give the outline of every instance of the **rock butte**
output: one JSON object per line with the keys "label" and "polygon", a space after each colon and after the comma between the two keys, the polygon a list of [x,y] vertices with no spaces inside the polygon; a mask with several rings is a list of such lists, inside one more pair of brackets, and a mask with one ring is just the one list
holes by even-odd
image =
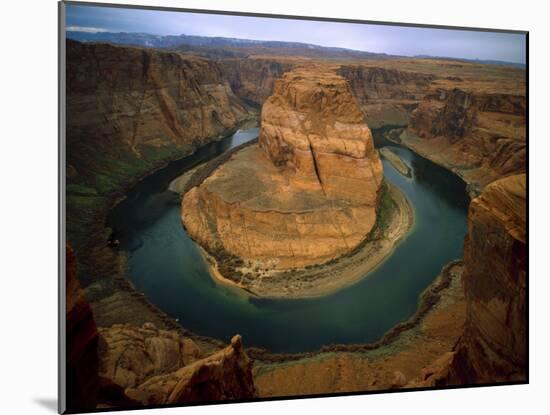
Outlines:
{"label": "rock butte", "polygon": [[371,132],[346,80],[333,72],[314,67],[289,71],[275,83],[274,92],[262,106],[260,142],[236,153],[200,184],[187,192],[182,203],[182,220],[189,234],[211,253],[223,251],[241,258],[258,262],[275,269],[285,269],[317,264],[338,257],[356,247],[368,234],[375,222],[378,197],[383,177],[383,166],[374,147]]}

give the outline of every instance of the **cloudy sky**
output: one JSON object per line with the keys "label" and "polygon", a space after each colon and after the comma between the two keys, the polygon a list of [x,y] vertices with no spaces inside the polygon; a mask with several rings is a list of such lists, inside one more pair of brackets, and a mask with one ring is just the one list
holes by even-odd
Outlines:
{"label": "cloudy sky", "polygon": [[230,16],[180,12],[68,5],[66,25],[69,30],[123,32],[138,32],[162,35],[180,35],[218,36],[248,39],[290,41],[348,48],[359,50],[409,56],[420,55],[442,56],[459,58],[500,60],[525,64],[525,35],[517,34],[404,27],[383,25],[325,22],[255,17]]}

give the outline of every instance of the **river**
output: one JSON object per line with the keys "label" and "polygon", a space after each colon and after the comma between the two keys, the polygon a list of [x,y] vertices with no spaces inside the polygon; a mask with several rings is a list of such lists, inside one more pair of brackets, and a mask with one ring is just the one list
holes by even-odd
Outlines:
{"label": "river", "polygon": [[138,290],[144,293],[148,300],[193,332],[228,342],[233,334],[242,334],[245,345],[265,348],[274,352],[297,352],[317,350],[323,345],[371,342],[379,338],[394,325],[409,318],[416,311],[420,294],[434,279],[445,264],[462,256],[468,201],[465,183],[456,175],[405,148],[383,140],[380,132],[374,131],[376,147],[388,146],[411,167],[413,177],[407,178],[398,173],[387,161],[383,161],[385,178],[403,191],[415,210],[415,225],[411,232],[384,262],[358,283],[326,296],[314,299],[274,300],[251,298],[236,289],[218,284],[212,280],[198,248],[181,226],[179,195],[168,190],[171,181],[191,168],[257,136],[258,128],[237,131],[239,132],[218,142],[208,144],[190,156],[172,163],[142,180],[127,195],[110,213],[107,223],[120,243],[119,248],[128,254],[126,275]]}

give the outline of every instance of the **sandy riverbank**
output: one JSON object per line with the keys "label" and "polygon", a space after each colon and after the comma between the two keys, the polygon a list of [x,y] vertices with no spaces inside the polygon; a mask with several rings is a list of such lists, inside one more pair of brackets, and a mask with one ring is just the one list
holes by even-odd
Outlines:
{"label": "sandy riverbank", "polygon": [[[209,267],[211,277],[218,283],[242,289],[246,294],[266,298],[283,298],[287,299],[310,298],[324,296],[351,285],[366,277],[373,270],[389,257],[398,243],[407,236],[414,224],[414,211],[406,197],[399,188],[387,183],[387,196],[393,205],[391,215],[383,229],[378,228],[362,243],[350,253],[328,263],[308,268],[279,272],[273,271],[251,278],[234,281],[223,276],[220,272],[215,258],[202,250],[205,260]],[[250,268],[245,271],[250,272]]]}
{"label": "sandy riverbank", "polygon": [[184,173],[184,174],[171,181],[168,187],[168,190],[176,193],[183,194],[187,184],[191,178],[195,173],[198,169],[204,165],[204,163],[200,163],[200,164]]}
{"label": "sandy riverbank", "polygon": [[412,175],[411,168],[396,154],[389,148],[383,146],[379,151],[382,156],[400,173],[405,176],[410,178]]}

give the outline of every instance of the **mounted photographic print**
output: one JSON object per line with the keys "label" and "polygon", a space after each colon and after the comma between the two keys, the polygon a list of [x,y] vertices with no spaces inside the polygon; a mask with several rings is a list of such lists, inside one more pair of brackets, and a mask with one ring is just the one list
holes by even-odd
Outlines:
{"label": "mounted photographic print", "polygon": [[60,412],[76,412],[252,401],[528,382],[527,104],[528,32],[237,13],[70,2],[61,2],[60,7]]}

